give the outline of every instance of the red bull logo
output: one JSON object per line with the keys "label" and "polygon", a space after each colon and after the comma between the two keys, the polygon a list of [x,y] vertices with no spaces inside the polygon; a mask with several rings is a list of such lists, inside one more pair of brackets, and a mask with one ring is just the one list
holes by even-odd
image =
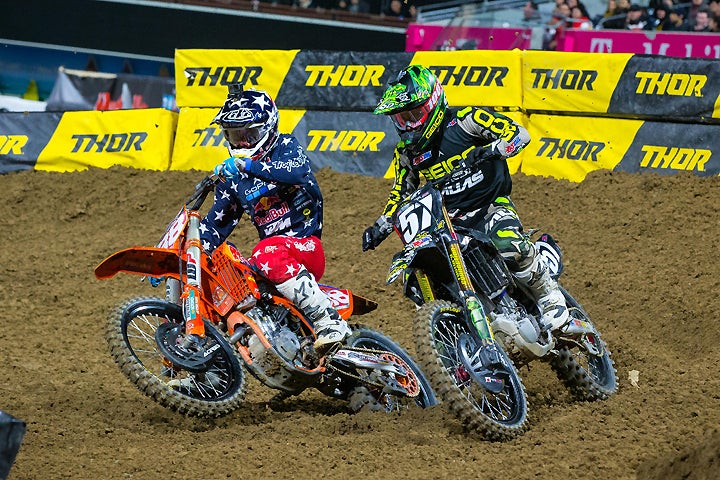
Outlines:
{"label": "red bull logo", "polygon": [[255,214],[253,220],[256,225],[265,225],[284,216],[290,211],[288,203],[283,201],[278,197],[263,197],[255,204],[254,209]]}

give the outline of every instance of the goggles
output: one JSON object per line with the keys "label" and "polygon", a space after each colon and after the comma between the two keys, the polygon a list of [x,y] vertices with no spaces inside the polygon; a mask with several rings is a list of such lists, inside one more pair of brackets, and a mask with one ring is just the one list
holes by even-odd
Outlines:
{"label": "goggles", "polygon": [[427,119],[432,109],[429,105],[431,102],[425,102],[424,104],[411,110],[403,111],[391,115],[392,120],[396,128],[401,131],[406,131],[415,130],[422,126]]}
{"label": "goggles", "polygon": [[230,143],[230,145],[236,148],[241,147],[247,148],[250,147],[254,147],[262,138],[265,133],[261,131],[261,127],[255,127],[251,128],[222,128],[226,140]]}

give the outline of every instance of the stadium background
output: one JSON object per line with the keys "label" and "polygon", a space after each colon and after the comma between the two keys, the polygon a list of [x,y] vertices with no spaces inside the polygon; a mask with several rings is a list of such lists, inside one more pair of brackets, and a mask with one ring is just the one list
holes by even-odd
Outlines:
{"label": "stadium background", "polygon": [[[515,194],[525,225],[552,232],[566,253],[565,283],[597,321],[613,351],[621,386],[619,394],[605,403],[574,403],[542,364],[523,370],[532,410],[530,432],[509,444],[490,444],[466,433],[442,407],[389,415],[346,415],[341,405],[309,392],[275,412],[264,403],[273,394],[252,382],[247,407],[226,418],[210,422],[179,418],[140,395],[117,371],[102,340],[102,320],[111,306],[129,293],[157,294],[129,277],[101,283],[93,279],[92,268],[111,251],[134,244],[153,243],[202,172],[172,167],[177,139],[189,140],[183,133],[206,126],[211,105],[191,106],[177,113],[169,110],[1,114],[3,169],[0,185],[3,224],[2,291],[6,293],[5,329],[0,333],[3,393],[0,408],[25,421],[28,429],[9,478],[303,478],[308,475],[381,478],[391,471],[396,478],[480,477],[501,478],[711,478],[718,466],[720,405],[715,363],[718,356],[716,311],[717,267],[711,256],[718,233],[713,220],[720,197],[712,155],[717,156],[717,85],[709,81],[703,95],[648,96],[648,105],[668,111],[610,112],[611,94],[625,79],[628,91],[637,94],[637,71],[713,77],[714,62],[681,64],[628,55],[586,65],[583,60],[551,60],[545,69],[577,62],[575,70],[612,73],[615,83],[604,77],[601,100],[573,89],[535,98],[547,107],[538,112],[515,104],[494,105],[527,122],[535,138],[569,139],[587,147],[607,139],[616,154],[597,168],[575,167],[578,159],[539,158],[536,171],[522,171],[528,157],[515,165]],[[381,310],[361,320],[388,333],[411,351],[410,324],[412,310],[396,288],[383,286],[387,265],[399,242],[390,239],[377,251],[359,255],[359,234],[377,215],[391,183],[375,170],[366,175],[321,169],[318,175],[326,197],[328,269],[325,281],[351,288],[380,302]],[[362,103],[358,111],[314,110],[305,105],[281,106],[290,131],[330,130],[317,125],[347,125],[356,118],[373,119]],[[156,151],[147,139],[147,157],[101,152],[67,155],[107,135],[111,150],[133,144],[131,134],[152,133],[159,130]],[[649,144],[663,161],[658,168],[639,168]],[[255,234],[242,224],[233,240],[249,249]],[[521,66],[511,97],[533,90],[522,78],[527,68]],[[225,153],[221,144],[202,157],[210,166]],[[32,136],[44,132],[46,143],[23,143],[22,135]],[[643,103],[621,97],[618,105],[632,109]],[[640,371],[637,387],[627,380],[631,370]],[[371,130],[362,121],[355,131],[383,131],[386,126]],[[293,60],[314,52],[293,51]],[[707,170],[680,171],[699,164]],[[388,162],[384,151],[371,155]],[[356,153],[354,168],[365,163]]]}

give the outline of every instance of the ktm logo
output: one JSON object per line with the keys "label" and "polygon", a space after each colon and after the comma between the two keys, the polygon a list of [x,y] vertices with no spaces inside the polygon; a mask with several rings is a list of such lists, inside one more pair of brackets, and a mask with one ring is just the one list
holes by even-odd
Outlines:
{"label": "ktm logo", "polygon": [[339,150],[344,151],[379,151],[379,144],[385,138],[385,133],[381,131],[372,131],[368,132],[352,130],[348,131],[322,130],[309,130],[307,151],[335,151]]}
{"label": "ktm logo", "polygon": [[26,135],[0,135],[0,155],[5,155],[10,154],[21,155],[23,154],[22,149],[27,143],[29,139]]}
{"label": "ktm logo", "polygon": [[636,89],[636,94],[659,95],[688,96],[703,97],[702,90],[707,81],[706,75],[675,73],[643,72],[637,72],[635,76],[639,79],[638,85]]}
{"label": "ktm logo", "polygon": [[499,87],[503,87],[503,80],[509,72],[508,67],[502,66],[431,66],[427,68],[433,72],[441,84],[448,86],[490,86],[494,85]]}
{"label": "ktm logo", "polygon": [[304,68],[309,75],[304,86],[313,87],[339,86],[350,87],[367,86],[371,85],[377,87],[382,86],[381,78],[385,70],[384,65],[308,65]]}
{"label": "ktm logo", "polygon": [[148,135],[146,132],[134,132],[130,133],[123,133],[99,135],[91,134],[76,134],[71,136],[75,140],[75,144],[72,150],[73,153],[80,151],[86,153],[91,151],[97,153],[104,152],[111,153],[127,151],[133,150],[138,151],[142,151],[142,143],[147,139]]}
{"label": "ktm logo", "polygon": [[597,155],[605,148],[605,143],[588,141],[542,137],[540,139],[541,145],[536,156],[561,159],[564,158],[571,160],[581,160],[585,161],[590,160],[594,162],[598,161]]}
{"label": "ktm logo", "polygon": [[690,171],[695,170],[701,172],[705,172],[705,165],[712,155],[712,151],[705,149],[684,148],[660,146],[644,145],[642,148],[644,155],[640,163],[640,167],[644,167],[668,169]]}
{"label": "ktm logo", "polygon": [[598,72],[594,70],[572,70],[556,69],[558,70],[548,69],[534,68],[530,70],[533,77],[532,89],[540,88],[545,89],[580,90],[586,90],[590,91],[594,90],[593,83],[598,78]]}
{"label": "ktm logo", "polygon": [[258,79],[262,72],[262,67],[258,66],[227,66],[229,67],[221,66],[217,67],[188,67],[183,71],[187,80],[186,86],[190,87],[195,86],[213,86],[220,85],[225,86],[238,83],[247,86],[253,85],[256,86],[259,84]]}

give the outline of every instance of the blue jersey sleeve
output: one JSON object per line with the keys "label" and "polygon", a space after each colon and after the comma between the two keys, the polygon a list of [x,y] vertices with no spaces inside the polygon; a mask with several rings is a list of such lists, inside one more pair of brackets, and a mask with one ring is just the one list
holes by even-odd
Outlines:
{"label": "blue jersey sleeve", "polygon": [[210,253],[222,243],[230,235],[242,216],[243,208],[236,196],[237,184],[231,181],[227,181],[217,185],[215,192],[214,202],[207,214],[201,221],[200,230],[201,241],[203,249]]}

